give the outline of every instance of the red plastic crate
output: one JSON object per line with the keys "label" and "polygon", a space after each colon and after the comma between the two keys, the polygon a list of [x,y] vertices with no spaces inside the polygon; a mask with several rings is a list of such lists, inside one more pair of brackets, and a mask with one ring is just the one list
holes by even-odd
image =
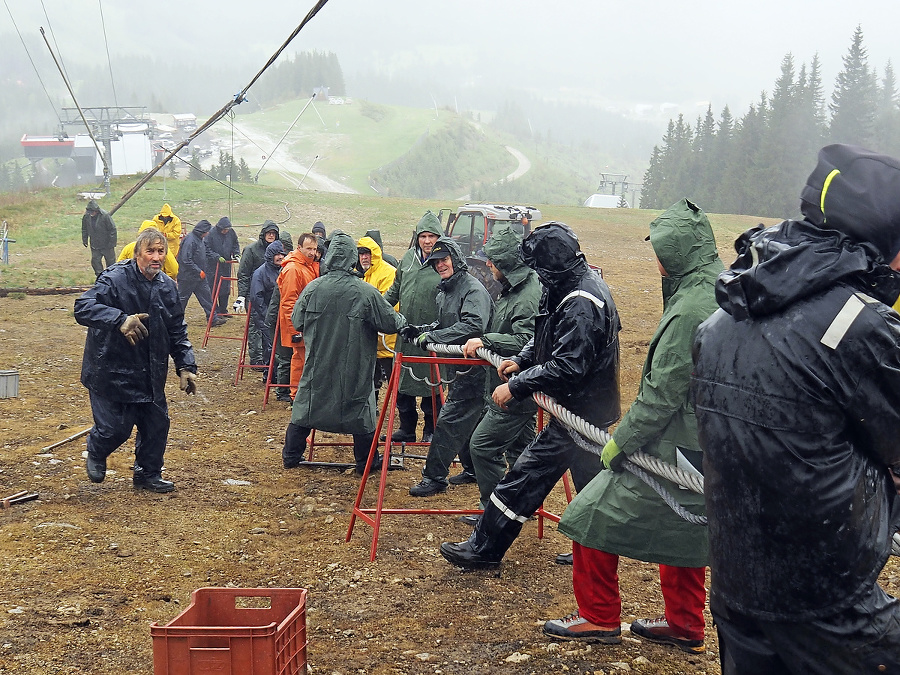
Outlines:
{"label": "red plastic crate", "polygon": [[153,644],[154,675],[303,675],[307,672],[305,604],[307,589],[289,588],[201,588],[193,591],[190,605],[174,619],[164,626],[154,623],[150,628]]}

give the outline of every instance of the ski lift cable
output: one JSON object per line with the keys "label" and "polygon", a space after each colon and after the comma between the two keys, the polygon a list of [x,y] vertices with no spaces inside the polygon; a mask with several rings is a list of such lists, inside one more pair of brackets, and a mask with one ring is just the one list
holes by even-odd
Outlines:
{"label": "ski lift cable", "polygon": [[227,188],[231,191],[243,196],[243,193],[220,180],[214,176],[202,170],[202,168],[181,157],[176,154],[175,158],[189,166],[191,168],[195,170]]}
{"label": "ski lift cable", "polygon": [[42,79],[34,61],[13,16],[8,4],[7,0],[4,0],[4,4],[25,51],[32,66],[39,82],[48,100],[61,127],[62,121],[58,112],[57,107],[49,93]]}
{"label": "ski lift cable", "polygon": [[102,0],[98,0],[98,4],[100,13],[101,23],[108,62],[109,69],[114,101],[117,107],[119,107],[113,73],[111,59],[109,51],[109,45],[105,25],[105,20],[102,7]]}
{"label": "ski lift cable", "polygon": [[265,166],[269,158],[271,158],[274,154],[298,121],[302,115],[316,97],[316,94],[314,93],[295,118],[284,133],[270,153],[267,154],[265,159],[256,174],[254,179],[258,179],[260,173]]}
{"label": "ski lift cable", "polygon": [[65,75],[55,54],[50,45],[43,27],[41,27],[40,32],[51,55],[54,61],[79,113],[87,131],[101,159],[103,165],[104,179],[109,177],[109,169],[106,156],[102,151],[84,114],[84,113],[77,100],[69,82]]}
{"label": "ski lift cable", "polygon": [[152,169],[115,204],[109,211],[111,216],[144,185],[179,151],[197,137],[220,120],[233,108],[245,100],[245,95],[250,88],[282,53],[296,36],[328,2],[328,0],[318,0],[297,27],[269,59],[263,67],[242,90],[235,95],[230,101],[193,132],[190,136],[175,147]]}
{"label": "ski lift cable", "polygon": [[57,52],[59,54],[60,62],[65,73],[68,78],[68,74],[64,62],[62,58],[62,54],[57,42],[46,8],[44,4],[44,0],[41,0],[41,4],[47,23],[48,29],[53,39],[53,42]]}

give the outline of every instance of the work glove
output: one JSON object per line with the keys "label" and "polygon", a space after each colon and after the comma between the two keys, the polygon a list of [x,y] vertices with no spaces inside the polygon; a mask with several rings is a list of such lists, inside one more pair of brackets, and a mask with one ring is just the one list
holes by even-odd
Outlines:
{"label": "work glove", "polygon": [[627,456],[618,446],[614,439],[610,438],[603,448],[601,455],[602,462],[605,468],[615,471],[623,471],[622,465]]}
{"label": "work glove", "polygon": [[233,313],[240,314],[245,312],[245,298],[242,296],[238,296],[233,304]]}
{"label": "work glove", "polygon": [[421,331],[421,327],[414,325],[407,325],[400,329],[398,333],[404,340],[408,342],[412,342],[420,335]]}
{"label": "work glove", "polygon": [[226,261],[226,259],[224,257],[220,256],[218,258],[218,262],[221,263],[225,263]]}
{"label": "work glove", "polygon": [[182,370],[180,374],[180,389],[186,392],[186,394],[193,395],[197,392],[196,378],[196,374],[186,370]]}
{"label": "work glove", "polygon": [[142,321],[149,318],[149,314],[145,313],[128,315],[124,322],[120,325],[119,329],[128,342],[133,346],[149,335],[149,331]]}
{"label": "work glove", "polygon": [[201,280],[207,279],[206,278],[206,276],[205,271],[201,270],[199,274]]}
{"label": "work glove", "polygon": [[426,350],[426,343],[430,342],[432,341],[430,337],[429,333],[425,332],[417,336],[413,341],[414,344],[421,349]]}

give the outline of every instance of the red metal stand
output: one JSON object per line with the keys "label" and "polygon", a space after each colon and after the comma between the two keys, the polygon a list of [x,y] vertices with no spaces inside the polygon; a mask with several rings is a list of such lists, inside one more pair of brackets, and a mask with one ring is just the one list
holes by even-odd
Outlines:
{"label": "red metal stand", "polygon": [[[208,318],[206,330],[202,342],[201,347],[206,347],[209,339],[211,338],[235,340],[241,340],[242,338],[232,336],[211,334],[212,323],[216,316],[232,317],[241,315],[233,313],[217,314],[216,310],[218,294],[220,290],[223,281],[233,281],[237,282],[237,277],[231,276],[218,276],[218,266],[214,281],[212,297],[213,304],[211,313]],[[237,261],[226,261],[227,263],[233,264]]]}
{"label": "red metal stand", "polygon": [[276,371],[275,360],[276,362],[276,347],[279,343],[280,337],[280,317],[276,315],[276,321],[274,329],[274,334],[268,366],[267,376],[264,388],[264,392],[262,409],[264,410],[268,402],[271,389],[288,386],[288,385],[273,383],[273,377]]}
{"label": "red metal stand", "polygon": [[[443,515],[482,514],[482,509],[429,509],[383,508],[392,443],[389,433],[386,436],[375,508],[360,508],[370,472],[377,450],[381,433],[386,421],[389,432],[393,428],[400,375],[403,363],[428,363],[435,367],[439,364],[471,366],[491,365],[487,362],[479,359],[452,358],[435,356],[423,357],[405,356],[398,352],[395,357],[384,405],[379,416],[374,439],[356,497],[345,541],[350,541],[355,525],[357,517],[374,529],[370,551],[370,562],[376,559],[382,515]],[[544,510],[543,506],[535,513],[538,517],[538,536],[543,538],[543,519],[548,519],[558,523],[559,516]]]}

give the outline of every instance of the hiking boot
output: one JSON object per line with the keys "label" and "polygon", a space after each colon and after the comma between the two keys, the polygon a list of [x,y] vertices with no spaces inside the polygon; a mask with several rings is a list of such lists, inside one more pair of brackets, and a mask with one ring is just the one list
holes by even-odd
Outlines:
{"label": "hiking boot", "polygon": [[670,626],[664,616],[653,619],[640,619],[633,622],[630,627],[631,632],[635,635],[653,642],[675,645],[685,652],[697,654],[705,651],[704,641],[702,637],[698,639],[693,639],[684,633]]}
{"label": "hiking boot", "polygon": [[276,395],[276,400],[281,402],[292,403],[293,401],[288,393],[284,392],[278,392]]}
{"label": "hiking boot", "polygon": [[430,444],[432,441],[433,437],[433,433],[431,432],[424,432],[422,438],[422,442]]}
{"label": "hiking boot", "polygon": [[217,327],[221,326],[225,324],[227,320],[225,317],[217,316],[212,320],[211,327]]}
{"label": "hiking boot", "polygon": [[562,553],[557,555],[555,559],[555,563],[559,565],[564,565],[573,566],[573,553]]}
{"label": "hiking boot", "polygon": [[133,488],[146,490],[157,493],[167,493],[175,490],[174,482],[162,479],[160,475],[150,476],[146,475],[143,471],[135,471],[133,478]]}
{"label": "hiking boot", "polygon": [[447,484],[423,476],[423,479],[409,490],[409,495],[416,497],[426,497],[446,492],[447,488]]}
{"label": "hiking boot", "polygon": [[467,484],[476,483],[476,478],[474,474],[466,470],[462,470],[461,472],[449,478],[449,483],[456,486]]}
{"label": "hiking boot", "polygon": [[97,458],[88,453],[86,459],[86,469],[89,479],[94,483],[101,483],[105,479],[106,471],[106,459]]}
{"label": "hiking boot", "polygon": [[298,458],[292,457],[283,457],[283,469],[290,469],[297,468],[301,463],[305,462],[305,457],[302,456]]}
{"label": "hiking boot", "polygon": [[543,632],[547,635],[557,638],[594,643],[613,644],[621,644],[621,629],[618,625],[614,628],[604,628],[591,622],[580,616],[580,611],[576,611],[560,619],[548,620],[543,627]]}
{"label": "hiking boot", "polygon": [[468,540],[457,543],[443,542],[440,547],[440,553],[446,560],[452,564],[465,569],[493,569],[499,567],[502,559],[491,556],[487,556],[474,551],[470,542]]}
{"label": "hiking boot", "polygon": [[413,432],[406,431],[401,428],[393,432],[391,439],[392,443],[410,443],[415,442],[416,438],[414,430]]}

